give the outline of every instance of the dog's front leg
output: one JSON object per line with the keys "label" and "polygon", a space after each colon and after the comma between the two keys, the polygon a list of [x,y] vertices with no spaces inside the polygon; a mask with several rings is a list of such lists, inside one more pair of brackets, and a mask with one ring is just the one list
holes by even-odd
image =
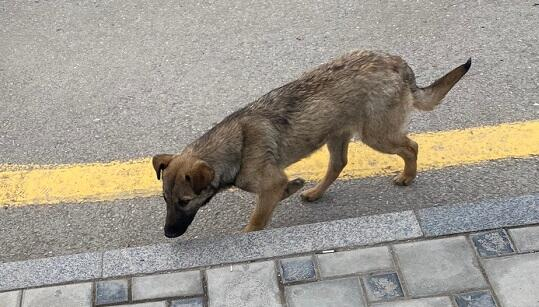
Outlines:
{"label": "dog's front leg", "polygon": [[[272,212],[279,202],[284,196],[288,196],[291,191],[288,191],[288,180],[283,171],[275,168],[275,169],[266,170],[257,190],[256,205],[254,210],[251,215],[248,225],[244,228],[244,232],[254,231],[263,229],[271,219]],[[295,182],[296,186],[299,182]]]}
{"label": "dog's front leg", "polygon": [[347,164],[348,146],[350,139],[350,134],[343,134],[339,136],[332,136],[328,142],[327,145],[330,155],[330,159],[327,171],[322,181],[318,183],[315,187],[302,192],[301,197],[303,200],[311,202],[319,199],[332,183],[337,179],[341,172]]}

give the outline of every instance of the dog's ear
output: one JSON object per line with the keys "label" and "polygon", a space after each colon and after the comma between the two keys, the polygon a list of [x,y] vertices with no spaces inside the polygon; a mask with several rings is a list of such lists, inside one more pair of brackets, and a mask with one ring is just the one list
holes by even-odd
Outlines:
{"label": "dog's ear", "polygon": [[204,189],[211,183],[214,178],[215,173],[213,169],[209,164],[201,160],[199,160],[194,163],[192,168],[186,175],[186,179],[191,185],[194,193],[198,195]]}
{"label": "dog's ear", "polygon": [[156,174],[158,180],[161,179],[161,173],[168,165],[174,156],[170,154],[160,154],[155,156],[152,159],[152,163],[155,170]]}

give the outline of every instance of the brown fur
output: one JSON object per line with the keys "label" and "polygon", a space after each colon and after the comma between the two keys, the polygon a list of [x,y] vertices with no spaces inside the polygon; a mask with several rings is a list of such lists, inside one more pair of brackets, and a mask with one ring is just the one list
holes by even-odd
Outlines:
{"label": "brown fur", "polygon": [[244,231],[261,230],[269,221],[273,210],[279,201],[289,196],[301,188],[304,183],[301,178],[289,181],[283,170],[291,164],[309,155],[326,143],[330,153],[330,161],[326,175],[320,183],[300,195],[307,201],[318,200],[347,164],[347,146],[353,136],[359,137],[364,143],[380,152],[399,155],[405,162],[404,171],[393,180],[397,185],[408,185],[416,176],[418,145],[406,136],[408,116],[413,109],[432,110],[470,67],[471,61],[458,67],[426,88],[418,88],[413,71],[400,57],[372,51],[355,51],[305,73],[298,79],[271,91],[250,104],[227,117],[177,155],[159,155],[154,157],[153,162],[158,178],[162,172],[164,193],[167,204],[167,219],[165,230],[166,236],[177,236],[183,233],[199,208],[208,202],[211,197],[221,189],[234,185],[241,189],[257,194],[256,207]]}

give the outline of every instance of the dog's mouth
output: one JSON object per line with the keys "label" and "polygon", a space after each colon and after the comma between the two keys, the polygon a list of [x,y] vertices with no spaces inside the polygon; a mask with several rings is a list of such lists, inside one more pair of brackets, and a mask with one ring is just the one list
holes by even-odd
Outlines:
{"label": "dog's mouth", "polygon": [[184,227],[180,227],[182,228],[166,226],[165,225],[164,232],[165,237],[170,238],[176,238],[182,235],[187,231],[188,227],[188,225]]}
{"label": "dog's mouth", "polygon": [[175,238],[180,236],[184,234],[194,219],[195,215],[191,215],[181,214],[180,216],[176,218],[172,224],[167,223],[164,228],[164,235],[168,238]]}
{"label": "dog's mouth", "polygon": [[171,230],[167,228],[166,227],[164,233],[165,237],[170,238],[176,238],[180,236],[185,233],[186,229],[182,231]]}

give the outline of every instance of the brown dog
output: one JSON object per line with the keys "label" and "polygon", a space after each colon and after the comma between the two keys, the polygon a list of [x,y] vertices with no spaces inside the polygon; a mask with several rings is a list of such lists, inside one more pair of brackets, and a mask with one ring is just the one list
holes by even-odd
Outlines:
{"label": "brown dog", "polygon": [[417,143],[407,137],[407,117],[413,109],[428,111],[434,109],[471,66],[471,59],[425,88],[417,87],[412,69],[399,57],[377,52],[354,51],[306,73],[298,79],[271,91],[252,103],[230,115],[176,155],[164,154],[153,156],[153,163],[158,179],[163,178],[163,195],[167,204],[167,216],[164,230],[167,237],[176,237],[182,235],[191,223],[198,209],[207,203],[220,190],[232,186],[257,194],[257,204],[244,231],[262,230],[270,219],[273,210],[278,203],[303,187],[304,181],[300,178],[289,181],[283,170],[291,164],[306,157],[326,143],[330,153],[329,167],[323,180],[313,188],[304,191],[301,195],[305,201],[318,200],[336,178],[347,163],[347,147],[351,138],[356,135],[367,145],[380,152],[399,155],[405,162],[404,171],[393,179],[397,185],[408,185],[416,177]]}

